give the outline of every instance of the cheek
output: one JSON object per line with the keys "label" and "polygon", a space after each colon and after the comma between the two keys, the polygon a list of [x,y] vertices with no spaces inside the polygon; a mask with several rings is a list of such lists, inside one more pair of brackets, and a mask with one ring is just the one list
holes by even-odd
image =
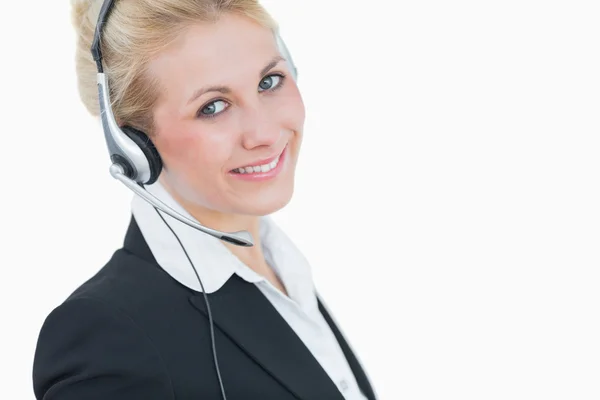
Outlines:
{"label": "cheek", "polygon": [[301,96],[297,87],[295,87],[290,97],[290,103],[288,119],[295,127],[294,129],[299,130],[297,131],[302,132],[305,119],[305,107]]}
{"label": "cheek", "polygon": [[167,169],[182,175],[196,179],[201,178],[204,180],[209,180],[211,175],[222,172],[231,153],[231,145],[226,139],[226,135],[216,135],[209,132],[199,132],[189,128],[186,130],[179,130],[177,134],[166,137],[157,145]]}
{"label": "cheek", "polygon": [[188,202],[214,208],[214,204],[218,204],[221,196],[223,176],[229,155],[227,143],[219,143],[223,140],[212,135],[190,132],[179,135],[164,139],[160,151],[165,165],[164,178],[172,189],[183,199]]}

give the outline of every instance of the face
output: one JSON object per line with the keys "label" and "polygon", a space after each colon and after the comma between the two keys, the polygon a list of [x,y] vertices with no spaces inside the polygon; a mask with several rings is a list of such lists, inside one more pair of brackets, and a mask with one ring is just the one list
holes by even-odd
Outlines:
{"label": "face", "polygon": [[287,62],[282,58],[272,31],[240,16],[224,15],[216,24],[200,24],[190,27],[178,40],[150,63],[148,72],[160,84],[161,96],[154,111],[156,133],[153,139],[165,166],[160,178],[164,186],[192,213],[204,211],[258,216],[274,212],[286,205],[293,194],[295,168],[301,144],[305,113],[303,103]]}

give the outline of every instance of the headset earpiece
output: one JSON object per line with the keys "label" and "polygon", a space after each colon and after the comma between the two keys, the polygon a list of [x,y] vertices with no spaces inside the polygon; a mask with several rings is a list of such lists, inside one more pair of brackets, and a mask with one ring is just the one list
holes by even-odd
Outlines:
{"label": "headset earpiece", "polygon": [[[108,79],[103,70],[100,43],[101,28],[105,21],[114,1],[104,1],[97,25],[91,51],[98,68],[97,80],[101,121],[110,156],[112,162],[121,166],[123,175],[139,185],[150,185],[156,182],[163,168],[162,160],[156,148],[150,138],[144,132],[129,126],[119,127],[114,116],[109,95]],[[280,35],[276,32],[276,38],[279,49],[283,57],[287,60],[293,79],[297,80],[297,70],[289,51]]]}
{"label": "headset earpiece", "polygon": [[150,185],[157,180],[162,170],[163,165],[162,160],[156,148],[150,138],[145,133],[130,126],[125,126],[120,129],[124,133],[138,146],[146,158],[150,169],[150,176],[147,182],[144,182],[145,185]]}

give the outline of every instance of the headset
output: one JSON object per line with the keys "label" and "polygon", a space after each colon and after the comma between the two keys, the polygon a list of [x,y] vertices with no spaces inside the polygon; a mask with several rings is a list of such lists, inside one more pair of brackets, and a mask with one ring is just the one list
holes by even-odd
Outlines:
{"label": "headset", "polygon": [[[253,239],[248,231],[228,232],[223,232],[206,227],[182,215],[145,190],[142,185],[150,185],[156,181],[161,172],[163,164],[160,155],[147,134],[130,126],[119,127],[115,120],[110,101],[108,79],[103,70],[102,61],[101,44],[102,28],[107,21],[115,0],[105,0],[100,11],[91,48],[92,54],[97,66],[97,82],[99,94],[100,115],[104,133],[112,163],[110,170],[111,175],[149,203],[177,220],[214,237],[239,246],[253,246]],[[290,66],[292,78],[297,80],[297,71],[290,53],[277,31],[275,35],[279,50]]]}
{"label": "headset", "polygon": [[[111,161],[110,172],[112,177],[118,180],[144,200],[153,206],[157,213],[178,241],[192,267],[201,286],[208,312],[214,364],[223,400],[227,400],[218,364],[215,342],[213,319],[208,299],[199,275],[192,261],[177,235],[161,214],[159,210],[179,221],[188,225],[202,232],[235,245],[247,247],[254,245],[251,234],[246,231],[224,232],[206,227],[178,212],[147,191],[143,186],[153,184],[158,179],[163,167],[162,159],[153,143],[147,134],[130,126],[118,126],[113,113],[109,93],[108,78],[104,72],[102,62],[101,43],[103,27],[106,23],[115,2],[114,0],[104,0],[99,15],[91,48],[91,52],[97,67],[97,80],[101,122]],[[275,31],[275,37],[279,50],[289,65],[293,79],[297,81],[297,70],[289,52],[279,33]]]}

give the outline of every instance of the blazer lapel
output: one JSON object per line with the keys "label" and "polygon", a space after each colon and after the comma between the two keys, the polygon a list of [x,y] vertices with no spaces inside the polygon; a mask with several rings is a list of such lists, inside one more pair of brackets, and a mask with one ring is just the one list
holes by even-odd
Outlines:
{"label": "blazer lapel", "polygon": [[320,298],[318,298],[318,305],[321,313],[333,332],[342,350],[359,386],[364,395],[370,400],[376,400],[376,396],[367,376],[363,368],[338,327]]}
{"label": "blazer lapel", "polygon": [[[308,400],[320,399],[343,400],[341,393],[304,344],[259,289],[235,275],[218,291],[208,296],[215,325],[238,345],[242,350],[299,399]],[[203,294],[196,294],[190,297],[190,302],[200,311],[208,317]]]}
{"label": "blazer lapel", "polygon": [[[335,400],[343,400],[343,396],[304,344],[271,304],[255,286],[234,275],[220,290],[208,296],[215,325],[233,340],[245,352],[299,399],[306,400],[322,399]],[[319,308],[341,346],[362,391],[371,400],[376,398],[363,370],[326,309],[319,299]],[[124,249],[158,266],[133,216],[124,239]],[[199,293],[190,297],[190,303],[208,318],[203,295]]]}

